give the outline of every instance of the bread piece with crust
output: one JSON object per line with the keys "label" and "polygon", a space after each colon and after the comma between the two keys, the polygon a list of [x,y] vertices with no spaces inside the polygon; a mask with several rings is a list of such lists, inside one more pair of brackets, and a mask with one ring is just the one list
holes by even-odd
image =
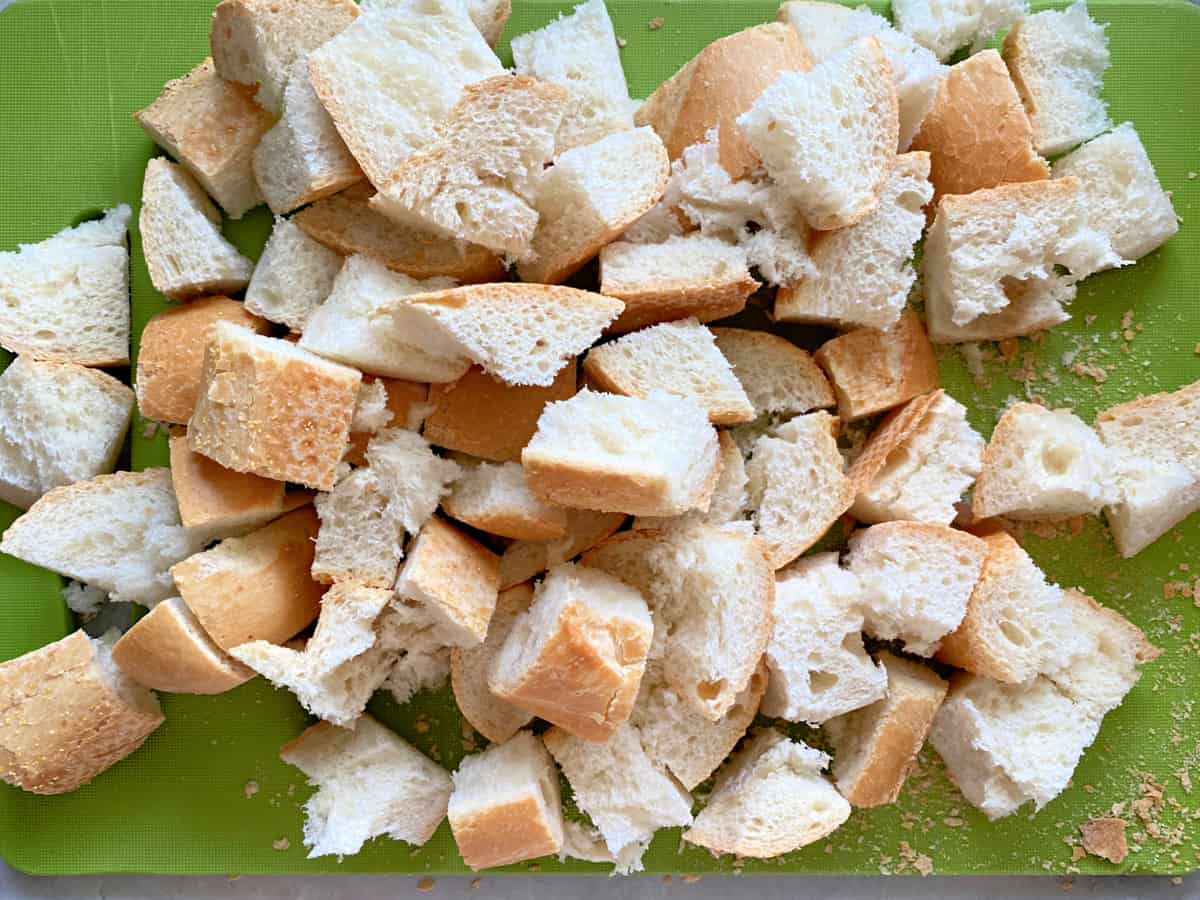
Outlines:
{"label": "bread piece with crust", "polygon": [[542,502],[531,491],[521,464],[509,462],[501,464],[481,463],[466,466],[466,473],[455,482],[453,489],[443,502],[443,510],[447,515],[482,531],[519,540],[549,541],[564,537],[566,530],[566,514],[564,509]]}
{"label": "bread piece with crust", "polygon": [[835,405],[834,393],[825,375],[809,353],[782,337],[768,332],[748,329],[719,327],[711,329],[718,348],[729,362],[753,406],[755,418],[771,415],[788,417]]}
{"label": "bread piece with crust", "polygon": [[[176,433],[169,438],[171,476],[182,524],[188,528],[202,529],[227,536],[239,530],[251,530],[290,510],[283,482],[231,470],[188,448],[186,433]],[[312,496],[294,492],[308,500]],[[293,497],[290,502],[299,502],[299,497]]]}
{"label": "bread piece with crust", "polygon": [[245,294],[245,307],[249,312],[274,322],[282,323],[294,332],[306,331],[310,316],[327,298],[343,265],[343,257],[311,238],[292,221],[276,215],[274,226],[253,273]]}
{"label": "bread piece with crust", "polygon": [[720,473],[707,509],[703,510],[693,510],[680,516],[664,517],[638,517],[632,524],[633,529],[654,529],[679,528],[694,524],[722,525],[741,521],[748,502],[747,486],[748,478],[744,459],[735,439],[728,430],[719,430],[718,434],[720,467]]}

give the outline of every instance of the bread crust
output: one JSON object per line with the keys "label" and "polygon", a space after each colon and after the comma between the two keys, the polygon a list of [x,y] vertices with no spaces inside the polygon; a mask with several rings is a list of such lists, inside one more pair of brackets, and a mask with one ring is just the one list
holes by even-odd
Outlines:
{"label": "bread crust", "polygon": [[[750,274],[725,281],[711,281],[703,283],[662,280],[640,289],[630,290],[602,282],[601,291],[606,295],[619,299],[625,303],[625,309],[608,328],[608,333],[621,334],[637,330],[650,325],[694,316],[701,322],[713,321],[737,314],[743,310],[750,295],[758,289],[759,284]],[[601,257],[601,271],[603,279],[603,251]]]}
{"label": "bread crust", "polygon": [[235,528],[241,525],[266,520],[277,514],[282,514],[285,483],[250,474],[235,472],[206,457],[194,452],[188,446],[185,432],[170,436],[169,445],[171,477],[179,509],[181,523],[187,528]]}
{"label": "bread crust", "polygon": [[460,854],[467,866],[476,871],[558,853],[562,845],[561,836],[555,834],[544,814],[544,808],[537,798],[528,794],[511,802],[494,805],[464,816],[450,816],[450,825]]}
{"label": "bread crust", "polygon": [[919,430],[927,415],[945,393],[941,388],[914,398],[903,406],[889,412],[872,433],[862,451],[848,469],[847,476],[855,498],[869,488],[883,469],[892,453]]}

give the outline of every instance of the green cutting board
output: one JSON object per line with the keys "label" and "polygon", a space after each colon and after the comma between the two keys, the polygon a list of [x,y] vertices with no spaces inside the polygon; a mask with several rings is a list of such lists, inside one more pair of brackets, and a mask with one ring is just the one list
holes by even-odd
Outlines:
{"label": "green cutting board", "polygon": [[[1200,646],[1200,600],[1164,598],[1163,582],[1200,578],[1200,515],[1131,561],[1119,561],[1096,519],[1075,535],[1026,539],[1026,546],[1055,582],[1082,588],[1137,622],[1164,651],[1120,709],[1109,715],[1068,790],[1036,816],[1026,811],[992,825],[961,799],[928,749],[896,806],[858,812],[831,838],[775,861],[745,863],[747,873],[905,873],[1185,872],[1198,867],[1200,806],[1189,791],[1200,749],[1200,721],[1192,721]],[[42,798],[0,787],[0,854],[17,869],[42,874],[392,872],[446,874],[466,872],[445,824],[423,849],[378,839],[353,858],[307,860],[301,840],[302,804],[310,792],[299,772],[278,761],[278,748],[305,727],[306,717],[289,695],[257,680],[221,697],[162,696],[167,722],[132,756],[72,795]],[[941,360],[945,387],[970,407],[972,423],[987,435],[1005,398],[1031,393],[1084,415],[1141,393],[1175,388],[1200,376],[1200,230],[1190,222],[1200,211],[1200,10],[1186,3],[1096,0],[1092,15],[1107,24],[1113,63],[1105,91],[1115,122],[1134,121],[1185,225],[1166,247],[1128,269],[1097,275],[1083,284],[1069,323],[1037,342],[1022,341],[1015,358],[988,363],[984,387],[975,383],[955,349]],[[198,0],[17,0],[0,18],[0,250],[39,240],[120,201],[137,207],[144,164],[156,151],[131,116],[206,55],[210,2]],[[609,1],[632,93],[642,98],[709,41],[776,15],[772,0]],[[0,659],[11,658],[58,638],[75,626],[61,599],[59,577],[6,557],[0,559]],[[401,734],[450,769],[470,746],[448,691],[421,695],[403,709],[377,696],[370,709]],[[1079,824],[1110,809],[1124,803],[1134,850],[1120,868],[1087,857],[1071,866]],[[735,864],[681,844],[677,829],[661,832],[645,858],[649,873],[730,872]],[[132,275],[134,336],[166,302],[150,286],[134,218]],[[544,25],[568,3],[517,0],[506,36]],[[270,225],[262,208],[225,229],[242,250],[257,257]],[[165,441],[145,439],[138,419],[130,442],[133,468],[166,464]],[[548,859],[504,871],[606,872],[609,867]],[[1131,809],[1149,781],[1162,785],[1162,809],[1147,811],[1148,827]],[[1073,352],[1073,362],[1105,369],[1103,385],[1063,368],[1063,354]],[[1122,351],[1122,318],[1131,309],[1133,341]],[[809,343],[820,337],[809,329],[788,332]],[[17,511],[0,507],[4,527]]]}

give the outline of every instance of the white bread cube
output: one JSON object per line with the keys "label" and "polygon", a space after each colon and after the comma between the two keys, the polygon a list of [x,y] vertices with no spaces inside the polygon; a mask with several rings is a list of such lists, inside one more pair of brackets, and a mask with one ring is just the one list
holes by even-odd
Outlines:
{"label": "white bread cube", "polygon": [[270,321],[284,324],[294,332],[305,332],[311,314],[329,295],[343,263],[340,255],[311,238],[290,220],[276,216],[273,229],[252,274],[245,296],[245,309]]}
{"label": "white bread cube", "polygon": [[253,87],[257,85],[256,101],[276,118],[286,107],[285,92],[295,62],[333,37],[349,25],[358,14],[358,7],[350,0],[221,0],[214,12],[210,35],[212,53],[217,73],[224,79]]}
{"label": "white bread cube", "polygon": [[307,57],[298,57],[291,65],[283,95],[283,111],[279,119],[262,137],[254,151],[252,163],[254,177],[266,203],[275,215],[281,216],[307,204],[350,187],[363,179],[362,171],[338,134],[332,120],[314,91],[309,73]]}
{"label": "white bread cube", "polygon": [[489,689],[504,700],[555,724],[571,734],[592,741],[605,741],[631,715],[655,627],[642,594],[605,572],[568,563],[553,568],[535,590],[531,608],[517,619],[495,658],[488,676]]}
{"label": "white bread cube", "polygon": [[431,618],[423,608],[404,602],[393,602],[381,613],[376,626],[381,650],[393,659],[391,668],[383,687],[389,691],[397,704],[405,704],[419,691],[440,689],[449,677],[451,650],[439,636],[437,627],[430,624]]}
{"label": "white bread cube", "polygon": [[152,104],[134,114],[137,122],[155,142],[173,156],[231,218],[237,219],[263,201],[252,167],[255,149],[272,124],[272,115],[255,102],[252,92],[217,75],[212,59],[207,58],[184,77],[167,82],[158,98]]}
{"label": "white bread cube", "polygon": [[706,322],[734,315],[743,309],[747,299],[760,285],[750,274],[745,249],[721,239],[694,233],[686,236],[671,236],[661,243],[637,243],[618,241],[607,245],[600,252],[601,293],[624,301],[625,309],[610,327],[611,332],[623,333],[656,323],[691,317]]}
{"label": "white bread cube", "polygon": [[531,248],[531,255],[518,263],[518,273],[524,281],[552,284],[564,282],[657,203],[665,190],[669,167],[666,151],[659,137],[647,126],[608,135],[595,142],[561,153],[540,178],[535,205],[540,217]]}
{"label": "white bread cube", "polygon": [[466,5],[455,0],[420,0],[410,5],[366,7],[351,25],[310,53],[309,64],[312,86],[336,125],[338,132],[372,184],[380,188],[404,158],[434,139],[434,124],[449,113],[468,84],[503,73],[500,63],[468,15]]}
{"label": "white bread cube", "polygon": [[316,538],[315,552],[311,573],[315,581],[328,584],[351,579],[367,587],[390,588],[394,585],[403,553],[404,527],[390,512],[387,488],[370,468],[357,468],[341,478],[331,491],[317,495],[315,507],[321,522]]}
{"label": "white bread cube", "polygon": [[335,484],[337,467],[345,451],[361,376],[358,371],[325,360],[282,340],[265,337],[221,320],[211,326],[204,361],[204,378],[196,407],[188,424],[189,447],[236,471],[249,472],[282,481],[291,481],[325,491]]}
{"label": "white bread cube", "polygon": [[372,207],[398,222],[416,224],[452,238],[470,241],[514,259],[527,254],[539,219],[533,204],[541,171],[554,155],[555,133],[567,107],[568,91],[559,85],[529,77],[502,75],[466,86],[457,104],[434,126],[431,140],[403,160],[379,185],[379,193],[371,200]]}
{"label": "white bread cube", "polygon": [[849,513],[861,522],[874,523],[895,520],[912,520],[948,525],[955,519],[959,500],[981,471],[985,441],[966,421],[966,408],[943,391],[938,390],[914,399],[888,416],[872,434],[847,473],[857,495]]}
{"label": "white bread cube", "polygon": [[6,529],[0,542],[0,551],[108,592],[114,602],[134,602],[150,606],[177,593],[168,569],[201,548],[205,538],[182,527],[168,468],[155,468],[137,472],[118,472],[50,490]]}
{"label": "white bread cube", "polygon": [[837,553],[823,553],[801,559],[777,574],[772,637],[766,652],[770,678],[762,706],[764,715],[817,725],[881,699],[887,691],[886,672],[867,655],[862,643],[863,614],[860,608],[864,590],[856,575],[839,567]]}
{"label": "white bread cube", "polygon": [[708,849],[711,853],[763,859],[773,858],[820,840],[840,827],[850,815],[850,806],[821,771],[830,764],[828,755],[797,741],[792,741],[771,728],[758,733],[719,771],[707,803],[684,834],[683,841]]}
{"label": "white bread cube", "polygon": [[1026,0],[897,0],[892,10],[897,28],[923,46],[928,48],[941,60],[946,60],[961,48],[970,45],[972,54],[981,49],[997,32],[1007,30],[1026,16],[1027,8]]}
{"label": "white bread cube", "polygon": [[882,650],[878,659],[887,673],[886,696],[867,706],[827,722],[825,726],[836,753],[832,769],[839,792],[855,807],[873,807],[894,803],[925,741],[936,714],[947,693],[948,683],[928,668]]}
{"label": "white bread cube", "polygon": [[845,462],[835,443],[836,419],[822,411],[795,417],[755,440],[747,467],[749,506],[757,535],[766,543],[768,560],[773,568],[778,569],[795,559],[819,540],[840,516],[848,510],[853,500],[853,488],[845,473]]}
{"label": "white bread cube", "polygon": [[711,329],[718,348],[731,365],[753,406],[755,419],[772,414],[787,418],[821,408],[833,407],[836,402],[833,391],[825,375],[809,353],[782,337],[764,331],[721,327]]}
{"label": "white bread cube", "polygon": [[978,537],[940,525],[910,522],[888,522],[860,530],[850,538],[847,565],[863,586],[862,605],[867,633],[882,640],[903,640],[907,652],[923,656],[933,655],[942,639],[960,626],[987,554],[987,545]]}
{"label": "white bread cube", "polygon": [[613,26],[603,0],[588,0],[576,6],[570,15],[561,15],[544,27],[513,37],[511,46],[516,73],[559,84],[569,91],[569,101],[557,133],[555,153],[591,144],[611,133],[631,129],[634,125],[631,104]]}
{"label": "white bread cube", "polygon": [[1089,426],[1067,410],[1050,410],[1037,404],[1017,403],[1008,408],[996,426],[982,458],[982,469],[973,491],[972,512],[977,519],[998,516],[1027,520],[1063,519],[1086,514],[1098,514],[1103,507],[1117,501],[1118,489],[1113,456]]}
{"label": "white bread cube", "polygon": [[691,824],[692,799],[672,777],[653,764],[644,751],[637,728],[624,723],[604,742],[591,741],[573,736],[559,728],[551,728],[542,738],[561,769],[572,789],[577,806],[588,815],[599,830],[609,851],[617,860],[616,873],[627,874],[643,870],[641,857],[657,829]]}
{"label": "white bread cube", "polygon": [[165,720],[153,693],[128,678],[112,661],[110,643],[105,639],[92,640],[80,629],[62,639],[0,664],[0,768],[0,779],[23,790],[42,795],[62,794],[75,790],[138,749],[146,739]]}
{"label": "white bread cube", "polygon": [[1039,810],[1065,789],[1084,751],[1094,741],[1101,720],[1089,714],[1043,676],[1021,685],[1007,685],[980,676],[962,673],[952,679],[949,694],[936,716],[928,739],[944,761],[947,775],[969,801],[992,821],[1010,815],[1031,799]]}
{"label": "white bread cube", "polygon": [[709,421],[715,424],[734,424],[754,419],[754,410],[732,368],[715,344],[713,334],[694,317],[652,326],[592,349],[584,359],[583,370],[591,385],[600,390],[631,396],[645,397],[653,390],[694,398],[707,410]]}
{"label": "white bread cube", "polygon": [[376,434],[367,445],[366,458],[370,470],[378,478],[387,497],[392,517],[411,535],[417,534],[434,513],[441,497],[448,493],[451,483],[461,475],[461,468],[453,461],[437,456],[423,437],[411,430],[390,428]]}
{"label": "white bread cube", "polygon": [[612,535],[628,520],[624,513],[607,513],[580,509],[566,508],[566,532],[562,538],[550,542],[515,541],[506,548],[501,558],[501,588],[505,590],[529,580],[559,563],[570,561]]}
{"label": "white bread cube", "polygon": [[761,94],[749,111],[738,117],[737,123],[761,158],[768,174],[790,197],[811,227],[823,230],[845,228],[860,221],[879,204],[881,191],[895,158],[899,137],[898,102],[891,67],[878,40],[867,36],[825,60],[808,72],[784,73]]}
{"label": "white bread cube", "polygon": [[533,494],[521,464],[509,462],[501,464],[482,463],[467,467],[465,474],[456,481],[452,490],[442,503],[447,515],[482,531],[519,540],[548,541],[563,537],[566,532],[566,513],[564,509],[544,503]]}
{"label": "white bread cube", "polygon": [[353,730],[342,729],[325,722],[314,724],[280,750],[281,760],[300,769],[318,790],[305,804],[304,843],[310,848],[309,857],[355,855],[370,838],[385,836],[419,846],[427,843],[445,816],[452,788],[451,775],[366,713],[358,719]]}
{"label": "white bread cube", "polygon": [[95,366],[127,365],[129,361],[130,321],[129,254],[127,247],[128,224],[132,213],[126,204],[105,211],[104,218],[63,230],[37,244],[21,244],[16,251],[0,252],[0,346],[11,352],[35,359]]}
{"label": "white bread cube", "polygon": [[26,509],[51,489],[112,472],[132,416],[134,391],[106,373],[74,364],[41,362],[19,355],[0,375],[0,500]]}
{"label": "white bread cube", "polygon": [[547,404],[538,423],[538,430],[522,452],[522,463],[534,495],[558,505],[638,515],[669,516],[708,506],[719,472],[718,440],[703,408],[693,399],[653,390],[644,398],[598,393],[585,389],[568,400]]}
{"label": "white bread cube", "polygon": [[1111,125],[1105,101],[1100,96],[1109,59],[1105,28],[1090,18],[1085,0],[1078,0],[1065,10],[1045,10],[1015,23],[1004,40],[1002,52],[1027,111],[1033,128],[1035,147],[1044,157],[1056,156],[1109,129]]}
{"label": "white bread cube", "polygon": [[1151,162],[1134,126],[1126,121],[1111,132],[1095,138],[1054,163],[1054,177],[1075,176],[1080,182],[1080,203],[1087,226],[1106,235],[1116,255],[1127,261],[1136,260],[1158,248],[1178,231],[1179,223],[1169,194],[1162,189]]}
{"label": "white bread cube", "polygon": [[910,260],[926,224],[923,209],[932,196],[929,153],[916,152],[899,155],[884,182],[878,205],[855,225],[830,233],[818,233],[808,251],[817,274],[778,289],[773,316],[778,321],[799,321],[832,324],[843,328],[857,326],[886,329],[897,324],[917,275]]}
{"label": "white bread cube", "polygon": [[730,431],[722,430],[718,432],[720,473],[707,509],[703,510],[693,510],[680,516],[664,517],[637,517],[632,524],[633,529],[654,529],[681,528],[696,524],[722,525],[741,521],[748,502],[746,465],[741,450]]}
{"label": "white bread cube", "polygon": [[539,738],[528,731],[521,731],[506,742],[492,745],[482,753],[465,756],[453,776],[453,790],[449,799],[448,818],[460,854],[467,865],[474,870],[506,865],[560,852],[563,845],[563,825],[558,772],[550,755]]}

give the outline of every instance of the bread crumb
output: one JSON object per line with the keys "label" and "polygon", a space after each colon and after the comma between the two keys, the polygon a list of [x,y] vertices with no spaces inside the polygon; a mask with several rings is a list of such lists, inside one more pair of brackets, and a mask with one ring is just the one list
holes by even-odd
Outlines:
{"label": "bread crumb", "polygon": [[1176,876],[1172,877],[1170,883],[1174,886],[1178,886],[1182,885],[1183,881],[1182,877]]}
{"label": "bread crumb", "polygon": [[259,792],[260,788],[257,782],[253,780],[246,782],[243,790],[245,798],[249,799],[256,795]]}
{"label": "bread crumb", "polygon": [[662,28],[664,24],[664,19],[660,16],[654,18],[649,21],[648,26],[649,30],[656,31]]}
{"label": "bread crumb", "polygon": [[1015,338],[1006,338],[998,342],[998,346],[1003,359],[1007,362],[1011,361],[1015,356],[1019,349],[1019,341]]}
{"label": "bread crumb", "polygon": [[1190,180],[1193,180],[1197,177],[1197,173],[1194,171],[1189,171],[1187,174],[1187,178]]}
{"label": "bread crumb", "polygon": [[434,879],[426,877],[419,880],[416,886],[417,891],[424,893],[432,891],[435,884]]}
{"label": "bread crumb", "polygon": [[697,883],[702,880],[702,876],[691,874],[686,874],[680,877],[684,883],[691,884]]}
{"label": "bread crumb", "polygon": [[954,828],[961,827],[965,824],[965,820],[963,818],[956,816],[948,816],[943,819],[943,821],[946,826]]}
{"label": "bread crumb", "polygon": [[1092,819],[1080,826],[1083,848],[1087,853],[1119,865],[1128,856],[1128,846],[1126,838],[1126,821],[1117,817],[1101,817]]}
{"label": "bread crumb", "polygon": [[473,878],[470,883],[470,889],[474,891],[478,889],[481,883],[481,878]]}
{"label": "bread crumb", "polygon": [[1059,885],[1060,889],[1064,891],[1068,891],[1072,890],[1073,886],[1073,879],[1068,878],[1061,881]]}
{"label": "bread crumb", "polygon": [[626,39],[621,36],[616,36],[616,41],[618,48],[623,49],[628,45]]}
{"label": "bread crumb", "polygon": [[1106,370],[1096,365],[1088,363],[1076,363],[1069,369],[1075,374],[1081,377],[1092,378],[1098,385],[1107,382],[1108,374]]}
{"label": "bread crumb", "polygon": [[287,851],[290,847],[290,842],[288,838],[285,837],[272,842],[273,849],[277,851]]}
{"label": "bread crumb", "polygon": [[1078,861],[1087,855],[1087,853],[1082,846],[1076,846],[1072,848],[1071,857],[1071,862],[1074,863]]}

